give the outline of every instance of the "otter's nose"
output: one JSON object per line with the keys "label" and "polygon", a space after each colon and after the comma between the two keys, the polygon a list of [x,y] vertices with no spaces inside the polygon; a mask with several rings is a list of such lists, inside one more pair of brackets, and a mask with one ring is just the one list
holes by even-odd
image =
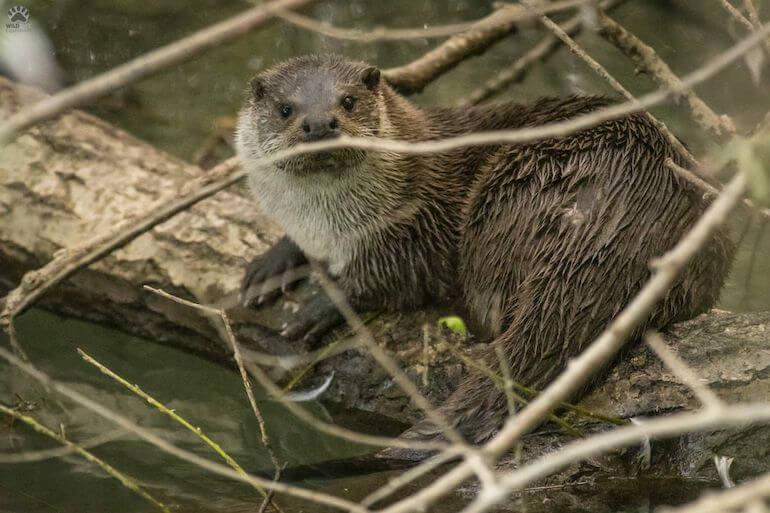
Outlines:
{"label": "otter's nose", "polygon": [[313,141],[328,138],[335,137],[339,135],[337,118],[329,114],[309,114],[302,120],[302,127],[305,141]]}

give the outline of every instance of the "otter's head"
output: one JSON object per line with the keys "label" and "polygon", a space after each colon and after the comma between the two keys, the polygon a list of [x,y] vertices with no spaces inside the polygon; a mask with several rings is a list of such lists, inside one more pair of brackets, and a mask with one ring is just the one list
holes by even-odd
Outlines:
{"label": "otter's head", "polygon": [[[343,134],[359,137],[377,134],[380,126],[381,83],[379,69],[335,55],[295,57],[262,72],[251,80],[247,100],[240,114],[237,142],[241,160],[256,159],[280,150],[290,149],[297,144],[335,138]],[[299,155],[280,162],[275,166],[284,172],[302,175],[320,172],[339,173],[364,161],[366,152],[355,149],[337,149],[333,151]]]}

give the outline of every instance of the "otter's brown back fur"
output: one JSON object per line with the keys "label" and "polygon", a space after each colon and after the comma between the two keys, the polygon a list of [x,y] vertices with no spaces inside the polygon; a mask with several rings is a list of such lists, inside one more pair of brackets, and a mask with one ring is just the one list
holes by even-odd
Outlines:
{"label": "otter's brown back fur", "polygon": [[[394,309],[413,308],[436,302],[452,302],[464,309],[472,329],[503,347],[514,381],[542,389],[611,322],[650,277],[649,263],[673,247],[707,207],[700,191],[665,167],[667,157],[682,165],[684,160],[644,115],[629,115],[562,137],[525,143],[466,148],[430,155],[368,154],[362,178],[396,204],[377,222],[361,227],[348,258],[338,274],[339,283],[356,309]],[[373,102],[388,121],[375,135],[413,141],[431,140],[474,131],[544,125],[590,112],[608,104],[610,100],[594,97],[548,98],[529,105],[507,104],[455,109],[424,110],[414,106],[382,82],[373,92]],[[718,232],[686,269],[646,322],[635,331],[636,339],[647,328],[661,328],[705,311],[715,302],[729,268],[734,248],[725,233]],[[471,374],[440,409],[472,443],[484,442],[501,426],[507,414],[505,395],[484,376]],[[406,434],[411,437],[441,436],[430,422],[422,421]],[[328,212],[320,208],[314,216],[339,216],[331,200]],[[316,60],[299,62],[302,66],[324,66],[324,58]],[[354,70],[362,64],[345,61]],[[368,192],[359,201],[372,201]]]}

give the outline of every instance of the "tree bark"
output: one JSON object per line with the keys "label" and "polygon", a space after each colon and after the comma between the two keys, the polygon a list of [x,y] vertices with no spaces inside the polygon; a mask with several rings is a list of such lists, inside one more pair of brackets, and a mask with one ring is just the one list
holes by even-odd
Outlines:
{"label": "tree bark", "polygon": [[[25,273],[48,262],[56,252],[88,240],[181,187],[206,171],[174,158],[86,113],[73,111],[31,129],[0,151],[0,287],[10,290]],[[254,208],[243,185],[219,193],[163,223],[67,280],[44,298],[40,306],[59,313],[108,324],[159,343],[169,344],[230,365],[230,353],[215,322],[191,309],[142,289],[144,283],[205,304],[225,304],[238,286],[244,265],[279,236],[281,231]],[[766,400],[770,395],[770,312],[744,314],[714,311],[672,328],[666,338],[671,347],[725,400]],[[376,339],[395,356],[436,405],[456,387],[465,370],[449,347],[454,345],[473,357],[474,345],[436,328],[436,318],[446,312],[428,311],[378,316],[367,323]],[[591,410],[624,418],[697,407],[692,396],[645,346],[636,346],[583,403]],[[733,433],[685,436],[675,443],[653,444],[653,466],[649,473],[657,477],[715,478],[712,454],[736,457],[732,470],[734,479],[770,469],[770,455],[757,453],[757,448],[770,446],[770,429],[758,427]],[[412,422],[421,415],[370,357],[351,348],[355,341],[345,340],[309,374],[308,384],[334,370],[334,381],[323,397],[328,401]],[[229,309],[238,337],[245,347],[265,353],[298,354],[307,348],[283,343],[274,331],[292,314],[288,306],[315,292],[313,286],[303,286],[299,292],[260,313]],[[554,478],[556,485],[570,482],[578,476],[631,475],[634,471],[626,452],[574,467]],[[0,78],[0,117],[6,117],[39,94]],[[529,458],[547,452],[570,438],[553,429],[528,436],[525,453]],[[597,423],[571,417],[571,421],[588,430],[597,429]],[[275,377],[286,380],[305,366],[300,365]],[[426,338],[424,326],[433,327]]]}

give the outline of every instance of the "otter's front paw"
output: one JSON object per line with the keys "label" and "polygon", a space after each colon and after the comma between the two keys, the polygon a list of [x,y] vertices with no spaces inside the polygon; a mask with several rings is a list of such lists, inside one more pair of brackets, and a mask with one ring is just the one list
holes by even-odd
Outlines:
{"label": "otter's front paw", "polygon": [[283,237],[266,252],[254,258],[247,268],[241,285],[240,296],[240,302],[245,307],[255,304],[259,305],[272,303],[281,294],[306,275],[295,271],[297,267],[307,263],[307,259],[299,248],[288,237]]}
{"label": "otter's front paw", "polygon": [[291,321],[284,324],[281,335],[294,340],[301,340],[308,343],[311,348],[315,348],[324,336],[343,322],[343,317],[328,297],[324,293],[319,293],[295,313]]}

